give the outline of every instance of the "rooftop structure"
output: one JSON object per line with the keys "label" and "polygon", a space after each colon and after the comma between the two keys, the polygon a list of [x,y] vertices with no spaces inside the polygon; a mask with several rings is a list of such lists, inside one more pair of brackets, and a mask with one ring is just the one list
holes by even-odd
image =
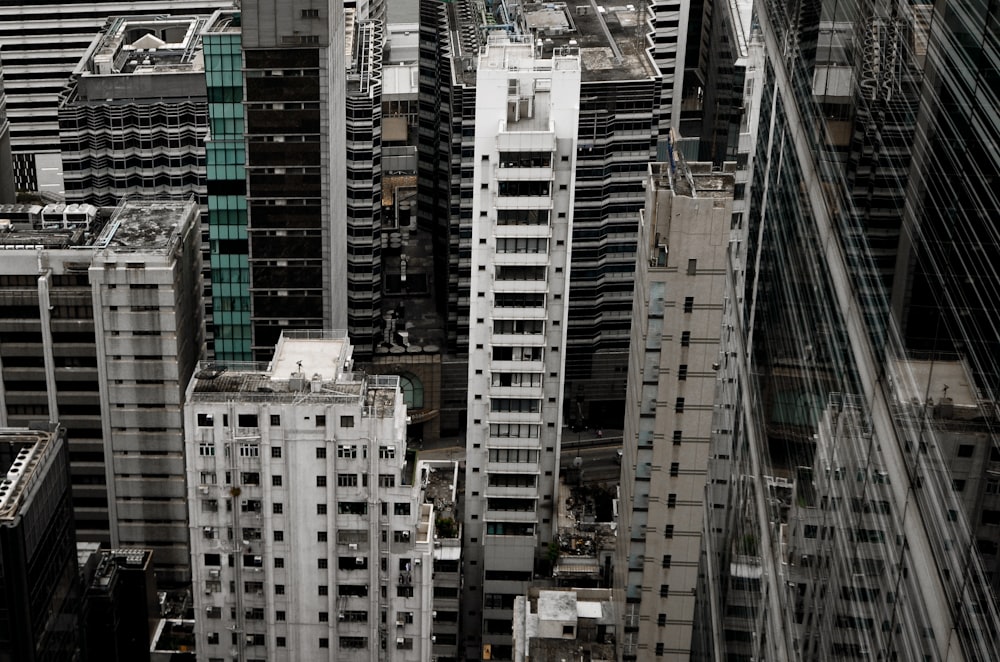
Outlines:
{"label": "rooftop structure", "polygon": [[616,639],[618,630],[618,615],[610,589],[533,589],[526,596],[517,598],[514,609],[513,634],[515,645],[513,660],[517,662],[558,662],[583,659],[595,662],[610,662],[617,659]]}

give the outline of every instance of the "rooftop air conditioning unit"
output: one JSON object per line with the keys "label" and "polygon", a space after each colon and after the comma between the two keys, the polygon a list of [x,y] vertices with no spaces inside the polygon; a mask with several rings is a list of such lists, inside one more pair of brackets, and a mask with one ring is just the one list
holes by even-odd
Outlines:
{"label": "rooftop air conditioning unit", "polygon": [[263,562],[262,556],[257,555],[259,556],[254,556],[254,563],[259,564]]}
{"label": "rooftop air conditioning unit", "polygon": [[414,560],[414,564],[417,565],[421,565],[422,563],[422,559],[418,558]]}
{"label": "rooftop air conditioning unit", "polygon": [[220,570],[216,569],[214,569],[209,571],[209,575],[214,578],[218,578],[220,575]]}
{"label": "rooftop air conditioning unit", "polygon": [[410,538],[410,532],[408,531],[401,531],[401,536],[403,540],[409,540]]}
{"label": "rooftop air conditioning unit", "polygon": [[358,544],[354,543],[350,543],[348,546],[349,550],[356,551],[358,548]]}
{"label": "rooftop air conditioning unit", "polygon": [[200,486],[199,489],[200,493],[206,495],[209,493],[209,487],[207,486]]}
{"label": "rooftop air conditioning unit", "polygon": [[356,565],[360,566],[365,564],[365,558],[363,557],[356,557]]}
{"label": "rooftop air conditioning unit", "polygon": [[405,638],[401,637],[398,637],[396,641],[399,647],[403,646],[405,642]]}

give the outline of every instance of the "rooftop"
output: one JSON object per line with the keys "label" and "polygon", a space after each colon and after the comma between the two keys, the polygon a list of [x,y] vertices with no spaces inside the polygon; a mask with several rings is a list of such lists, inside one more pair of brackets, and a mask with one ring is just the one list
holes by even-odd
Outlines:
{"label": "rooftop", "polygon": [[488,7],[483,0],[458,0],[448,6],[449,18],[453,27],[453,51],[463,62],[463,66],[454,69],[466,84],[475,84],[475,55],[487,43],[489,35],[499,31],[530,36],[543,56],[549,57],[556,48],[577,48],[581,57],[582,81],[608,81],[646,78],[657,75],[658,71],[647,51],[648,44],[646,36],[650,29],[644,3],[607,5],[589,0],[565,0],[561,2],[528,2],[507,6],[501,1]]}
{"label": "rooftop", "polygon": [[139,249],[147,251],[165,250],[169,248],[192,214],[197,215],[198,205],[192,201],[158,200],[138,200],[134,201],[123,201],[116,209],[110,220],[95,242],[97,246],[115,249]]}
{"label": "rooftop", "polygon": [[189,400],[205,402],[229,402],[237,392],[241,400],[251,401],[340,402],[360,404],[371,409],[371,414],[377,416],[391,416],[397,403],[402,397],[399,388],[399,377],[394,375],[369,375],[353,372],[353,349],[344,330],[336,331],[287,331],[282,334],[271,362],[200,362],[189,386]]}
{"label": "rooftop", "polygon": [[0,476],[4,476],[0,481],[0,522],[15,520],[19,515],[21,505],[25,503],[33,485],[38,476],[38,467],[51,447],[58,432],[8,428],[0,428]]}
{"label": "rooftop", "polygon": [[158,16],[111,17],[76,70],[84,75],[108,75],[166,73],[200,71],[204,69],[201,46],[201,34],[210,17],[202,16]]}

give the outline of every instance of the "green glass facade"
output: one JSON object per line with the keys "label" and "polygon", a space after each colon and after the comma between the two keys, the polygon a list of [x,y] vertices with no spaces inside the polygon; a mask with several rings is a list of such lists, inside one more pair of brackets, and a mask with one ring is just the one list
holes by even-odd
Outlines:
{"label": "green glass facade", "polygon": [[214,311],[214,356],[220,360],[251,360],[251,341],[244,130],[244,121],[241,54],[242,46],[238,14],[233,14],[230,21],[218,24],[218,31],[206,33],[203,40],[209,109],[210,134],[206,142],[212,295]]}

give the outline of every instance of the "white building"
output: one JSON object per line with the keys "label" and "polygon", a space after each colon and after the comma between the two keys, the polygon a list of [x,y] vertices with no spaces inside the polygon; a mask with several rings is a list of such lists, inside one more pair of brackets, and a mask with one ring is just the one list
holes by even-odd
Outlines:
{"label": "white building", "polygon": [[545,558],[553,533],[555,490],[558,478],[571,237],[580,80],[580,57],[574,48],[556,49],[551,57],[538,57],[531,43],[494,38],[479,57],[478,77],[471,296],[465,525],[466,577],[465,597],[470,611],[482,607],[483,648],[510,645],[510,618],[515,596],[525,594],[538,559]]}
{"label": "white building", "polygon": [[352,348],[344,332],[298,332],[281,336],[271,364],[203,364],[188,386],[189,404],[185,411],[197,650],[205,659],[272,660],[429,660],[431,647],[434,505],[420,502],[420,484],[405,449],[406,412],[397,377],[353,374]]}

